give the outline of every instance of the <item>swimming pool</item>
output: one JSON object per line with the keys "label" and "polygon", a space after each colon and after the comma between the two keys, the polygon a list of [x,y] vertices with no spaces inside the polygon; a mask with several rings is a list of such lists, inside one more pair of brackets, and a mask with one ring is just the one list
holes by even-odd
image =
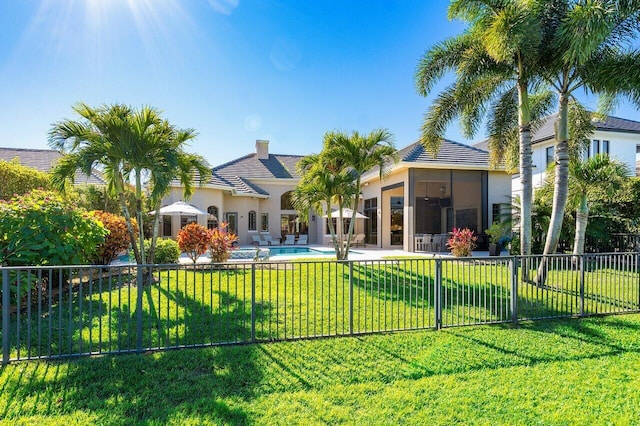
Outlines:
{"label": "swimming pool", "polygon": [[307,247],[277,247],[269,247],[270,255],[272,257],[284,256],[299,255],[315,256],[318,255],[330,255],[335,254],[334,250],[324,249],[318,249]]}

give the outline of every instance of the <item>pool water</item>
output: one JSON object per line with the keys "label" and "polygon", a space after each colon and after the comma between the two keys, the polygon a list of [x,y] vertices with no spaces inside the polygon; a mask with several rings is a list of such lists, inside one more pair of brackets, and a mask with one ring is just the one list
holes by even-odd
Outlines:
{"label": "pool water", "polygon": [[269,247],[270,255],[271,257],[295,255],[301,254],[313,256],[314,255],[327,255],[334,254],[333,250],[329,251],[325,250],[319,250],[307,247],[279,247]]}

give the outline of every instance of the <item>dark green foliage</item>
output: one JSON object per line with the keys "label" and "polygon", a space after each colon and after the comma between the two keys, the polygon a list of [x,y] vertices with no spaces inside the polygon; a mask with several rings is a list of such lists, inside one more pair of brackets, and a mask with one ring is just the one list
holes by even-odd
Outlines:
{"label": "dark green foliage", "polygon": [[[159,264],[174,264],[178,263],[181,252],[177,242],[172,239],[158,239],[156,243],[154,261],[154,263]],[[151,240],[147,239],[145,242],[145,250],[150,250],[151,244]]]}
{"label": "dark green foliage", "polygon": [[35,169],[21,165],[17,159],[9,162],[0,160],[0,200],[9,200],[16,195],[21,195],[38,188],[45,189],[49,189],[50,185],[49,176],[45,173],[39,171]]}
{"label": "dark green foliage", "polygon": [[8,202],[0,202],[0,264],[5,266],[32,265],[68,265],[89,263],[96,252],[98,245],[102,243],[107,232],[104,227],[84,210],[79,209],[55,193],[39,190],[14,198]]}

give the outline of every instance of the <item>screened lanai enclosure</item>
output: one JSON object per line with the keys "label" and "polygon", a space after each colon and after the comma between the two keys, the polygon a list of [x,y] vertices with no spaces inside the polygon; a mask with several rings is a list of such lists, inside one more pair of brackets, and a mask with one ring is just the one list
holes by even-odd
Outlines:
{"label": "screened lanai enclosure", "polygon": [[[446,251],[446,241],[453,228],[468,228],[474,231],[479,237],[488,226],[487,187],[488,175],[486,171],[469,170],[433,169],[425,170],[415,169],[410,171],[410,202],[413,202],[413,209],[402,209],[413,213],[413,232],[405,233],[414,243],[413,251]],[[397,215],[398,209],[392,207],[392,211]],[[479,245],[483,245],[484,241],[480,238]],[[397,217],[393,220],[398,221]]]}

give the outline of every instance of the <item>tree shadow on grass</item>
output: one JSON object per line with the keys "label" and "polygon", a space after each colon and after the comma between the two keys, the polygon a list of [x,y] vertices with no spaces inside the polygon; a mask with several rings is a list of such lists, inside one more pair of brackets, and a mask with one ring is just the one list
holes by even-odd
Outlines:
{"label": "tree shadow on grass", "polygon": [[[60,414],[81,411],[95,415],[99,422],[118,424],[146,422],[157,423],[192,421],[237,424],[248,423],[247,413],[243,410],[244,403],[254,397],[254,388],[261,380],[263,371],[254,363],[256,347],[252,345],[222,346],[199,350],[180,350],[134,356],[128,355],[76,360],[65,364],[38,363],[33,365],[37,370],[56,366],[56,373],[40,379],[40,373],[6,378],[4,386],[8,401],[2,417],[16,419],[25,415],[54,416]],[[222,293],[218,295],[228,309],[216,312],[180,291],[163,289],[163,300],[171,301],[184,309],[182,318],[162,319],[153,308],[143,313],[144,330],[148,332],[153,326],[164,329],[166,334],[174,327],[182,333],[175,346],[205,344],[221,341],[233,341],[233,335],[250,336],[250,326],[241,310],[245,309],[244,303],[232,295]],[[121,338],[125,341],[135,341],[135,330],[123,330]],[[127,312],[111,312],[112,316],[130,315],[135,318],[137,313]],[[39,399],[37,406],[25,402]],[[152,289],[146,288],[145,292],[149,295]]]}

